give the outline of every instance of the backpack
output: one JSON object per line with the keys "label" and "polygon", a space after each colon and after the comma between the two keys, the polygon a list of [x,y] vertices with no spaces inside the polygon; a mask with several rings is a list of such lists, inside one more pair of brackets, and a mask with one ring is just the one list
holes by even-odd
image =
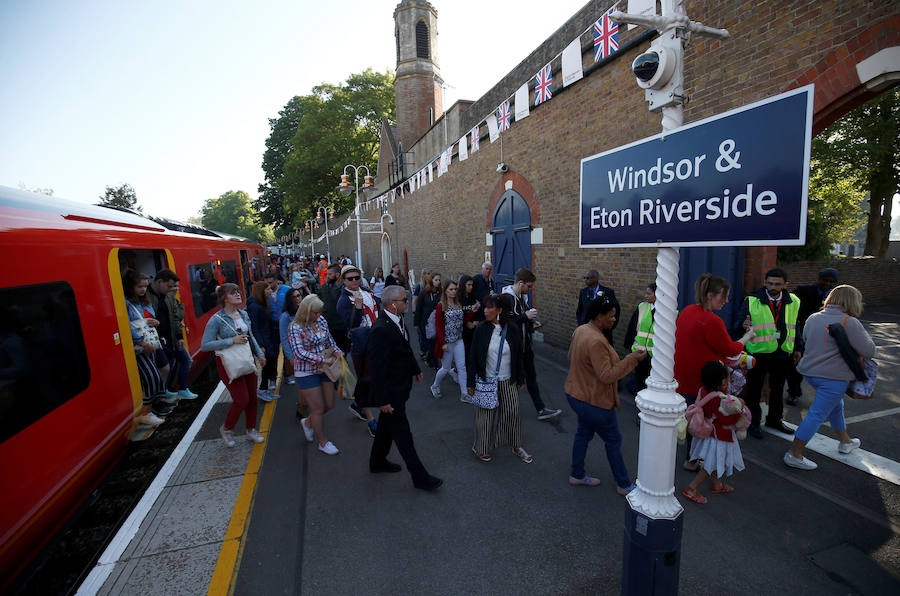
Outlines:
{"label": "backpack", "polygon": [[687,431],[694,437],[700,439],[710,438],[714,432],[713,420],[715,419],[715,415],[711,418],[706,418],[703,411],[703,406],[713,398],[722,395],[717,391],[710,392],[701,398],[702,389],[698,393],[698,400],[689,406],[684,414],[687,421]]}

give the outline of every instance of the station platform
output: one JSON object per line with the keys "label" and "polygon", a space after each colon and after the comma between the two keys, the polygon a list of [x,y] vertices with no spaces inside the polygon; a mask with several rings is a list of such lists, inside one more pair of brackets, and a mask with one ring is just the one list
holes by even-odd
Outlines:
{"label": "station platform", "polygon": [[[306,442],[295,415],[296,389],[291,385],[280,386],[281,399],[261,405],[259,428],[267,441],[255,445],[242,437],[243,417],[238,423],[235,448],[227,448],[217,434],[231,401],[222,384],[213,393],[183,441],[78,593],[89,594],[614,594],[620,593],[626,500],[617,495],[599,438],[588,449],[587,472],[603,481],[599,487],[573,487],[567,483],[576,418],[561,392],[568,367],[565,351],[537,344],[538,379],[545,403],[563,410],[561,417],[539,422],[526,390],[519,393],[525,447],[535,458],[525,465],[507,447],[499,447],[488,464],[472,456],[472,407],[459,401],[459,387],[446,379],[441,400],[435,400],[428,389],[435,373],[426,369],[424,381],[414,386],[408,409],[418,453],[430,472],[445,481],[433,494],[415,489],[407,472],[371,475],[368,470],[369,437],[365,424],[351,415],[341,399],[325,417],[326,433],[342,453],[328,457]],[[873,330],[885,379],[877,401],[847,403],[851,435],[863,437],[863,452],[851,458],[837,455],[833,432],[823,426],[816,451],[808,455],[820,465],[816,472],[793,471],[780,463],[790,437],[770,434],[762,441],[749,438],[741,443],[747,469],[729,478],[735,493],[709,496],[709,504],[699,505],[680,498],[685,511],[680,566],[681,594],[884,594],[900,592],[900,477],[898,470],[900,403],[900,327],[876,323]],[[622,391],[619,417],[625,460],[632,478],[637,476],[638,429],[633,398]],[[808,386],[800,406],[787,408],[786,421],[797,424],[813,398]],[[674,483],[679,491],[693,476],[677,467]],[[390,460],[403,463],[394,449]]]}

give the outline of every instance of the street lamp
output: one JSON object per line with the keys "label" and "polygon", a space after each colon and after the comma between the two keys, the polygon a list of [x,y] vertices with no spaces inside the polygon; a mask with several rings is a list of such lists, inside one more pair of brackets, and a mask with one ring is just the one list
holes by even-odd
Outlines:
{"label": "street lamp", "polygon": [[315,218],[306,220],[305,225],[305,230],[310,232],[310,240],[311,254],[315,253],[314,246],[314,230],[318,228],[318,224]]}
{"label": "street lamp", "polygon": [[[653,355],[647,388],[639,392],[636,399],[641,421],[636,489],[627,495],[622,582],[622,594],[678,593],[683,509],[674,495],[674,475],[677,427],[685,408],[685,401],[676,391],[678,384],[674,377],[675,339],[679,267],[679,247],[660,245],[657,258],[657,295]],[[662,112],[663,135],[682,126],[684,96],[684,43],[692,34],[720,39],[729,38],[728,30],[712,28],[690,20],[685,11],[684,0],[662,0],[662,15],[635,15],[615,11],[609,16],[615,23],[630,23],[661,32],[648,51],[638,57],[631,66],[637,83],[643,89],[651,111]]]}
{"label": "street lamp", "polygon": [[[360,216],[359,189],[359,176],[360,170],[365,170],[363,190],[367,197],[374,191],[373,177],[370,175],[369,170],[366,166],[356,166],[348,163],[344,168],[340,183],[337,187],[344,197],[349,196],[355,187],[355,201],[354,218],[356,222],[357,232],[357,260],[356,265],[363,271],[361,244],[360,225],[361,221]],[[348,168],[354,172],[355,180],[355,186],[350,184],[349,179]]]}
{"label": "street lamp", "polygon": [[316,219],[323,219],[325,227],[326,249],[328,263],[331,263],[330,242],[328,223],[330,218],[333,221],[335,213],[333,207],[321,206],[316,209]]}

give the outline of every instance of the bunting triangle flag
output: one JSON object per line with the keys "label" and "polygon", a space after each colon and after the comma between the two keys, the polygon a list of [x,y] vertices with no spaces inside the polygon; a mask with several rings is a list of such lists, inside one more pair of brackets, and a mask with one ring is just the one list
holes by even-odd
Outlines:
{"label": "bunting triangle flag", "polygon": [[529,97],[528,84],[526,83],[519,87],[515,95],[515,120],[517,122],[529,116]]}
{"label": "bunting triangle flag", "polygon": [[467,142],[467,136],[463,136],[459,141],[459,147],[458,151],[459,161],[464,161],[468,159]]}
{"label": "bunting triangle flag", "polygon": [[492,113],[487,116],[486,120],[489,131],[489,137],[491,143],[495,142],[499,137],[499,133],[498,128],[497,119],[496,115]]}
{"label": "bunting triangle flag", "polygon": [[471,131],[471,152],[473,153],[479,150],[480,138],[480,124],[476,124]]}
{"label": "bunting triangle flag", "polygon": [[563,85],[567,86],[572,84],[583,78],[581,47],[580,37],[572,41],[564,50],[562,56],[562,67]]}
{"label": "bunting triangle flag", "polygon": [[428,183],[432,183],[433,181],[433,171],[432,164],[433,163],[429,162],[427,167],[427,171]]}

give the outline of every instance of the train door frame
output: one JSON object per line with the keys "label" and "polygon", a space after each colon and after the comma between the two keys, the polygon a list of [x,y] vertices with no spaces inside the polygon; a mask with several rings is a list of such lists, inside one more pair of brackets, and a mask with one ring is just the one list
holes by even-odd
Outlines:
{"label": "train door frame", "polygon": [[[118,330],[113,336],[113,343],[122,347],[134,410],[134,416],[138,415],[143,406],[143,395],[131,333],[122,281],[120,258],[120,250],[129,250],[137,252],[139,257],[148,251],[152,253],[154,266],[157,262],[156,255],[164,255],[166,266],[171,270],[175,271],[175,261],[170,249],[117,248],[111,248],[108,257],[108,272]],[[132,429],[138,423],[134,422]],[[139,270],[142,265],[138,262]]]}

